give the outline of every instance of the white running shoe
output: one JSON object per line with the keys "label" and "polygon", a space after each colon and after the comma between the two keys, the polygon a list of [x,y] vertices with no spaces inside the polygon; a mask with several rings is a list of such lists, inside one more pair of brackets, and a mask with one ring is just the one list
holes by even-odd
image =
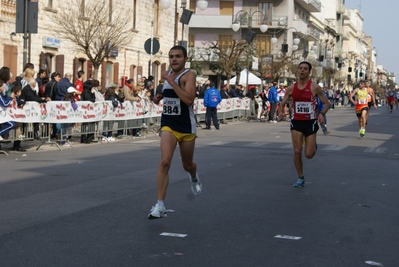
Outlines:
{"label": "white running shoe", "polygon": [[105,142],[109,140],[105,137],[102,137],[102,141]]}
{"label": "white running shoe", "polygon": [[0,137],[0,141],[3,141],[3,137],[1,135]]}
{"label": "white running shoe", "polygon": [[163,217],[167,217],[165,208],[164,206],[160,206],[157,202],[156,205],[152,207],[148,216],[148,219],[158,219]]}
{"label": "white running shoe", "polygon": [[194,195],[198,195],[201,194],[202,190],[202,185],[198,176],[198,173],[196,176],[196,181],[193,181],[191,176],[190,173],[188,173],[190,182],[191,182],[191,191],[192,191]]}
{"label": "white running shoe", "polygon": [[111,137],[106,138],[109,140],[107,141],[115,141],[115,138]]}

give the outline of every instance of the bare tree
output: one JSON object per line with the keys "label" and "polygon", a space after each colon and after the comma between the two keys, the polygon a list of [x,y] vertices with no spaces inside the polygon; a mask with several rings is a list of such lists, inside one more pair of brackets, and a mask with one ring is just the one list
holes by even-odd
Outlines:
{"label": "bare tree", "polygon": [[98,71],[104,59],[108,57],[110,51],[123,47],[131,42],[133,36],[133,32],[129,26],[131,19],[131,12],[127,9],[121,10],[116,14],[114,6],[110,6],[110,2],[103,0],[71,0],[68,5],[64,2],[65,7],[59,10],[52,18],[55,25],[54,30],[56,35],[63,39],[69,40],[77,46],[77,50],[83,52],[89,59],[92,62],[94,70],[93,75],[94,80],[98,78]]}
{"label": "bare tree", "polygon": [[221,45],[217,42],[210,42],[206,44],[217,56],[218,60],[210,66],[212,66],[211,70],[219,75],[224,75],[227,77],[227,81],[229,81],[231,77],[233,72],[240,72],[243,68],[244,64],[246,64],[247,56],[246,52],[249,44],[242,40],[233,40],[231,46],[225,46]]}

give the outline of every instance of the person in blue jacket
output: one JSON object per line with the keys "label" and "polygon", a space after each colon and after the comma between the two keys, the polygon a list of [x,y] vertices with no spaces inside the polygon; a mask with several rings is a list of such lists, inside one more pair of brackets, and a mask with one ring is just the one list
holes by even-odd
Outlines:
{"label": "person in blue jacket", "polygon": [[269,122],[274,123],[278,122],[277,121],[275,118],[275,113],[278,101],[277,91],[276,86],[277,86],[277,82],[273,82],[273,86],[269,89],[268,98],[269,103],[270,103]]}
{"label": "person in blue jacket", "polygon": [[204,105],[206,108],[206,116],[205,120],[206,124],[206,128],[204,129],[210,129],[211,118],[213,121],[213,123],[216,129],[219,130],[219,124],[217,116],[217,106],[221,101],[222,99],[220,93],[215,87],[215,83],[211,81],[210,86],[211,87],[207,89],[204,96]]}

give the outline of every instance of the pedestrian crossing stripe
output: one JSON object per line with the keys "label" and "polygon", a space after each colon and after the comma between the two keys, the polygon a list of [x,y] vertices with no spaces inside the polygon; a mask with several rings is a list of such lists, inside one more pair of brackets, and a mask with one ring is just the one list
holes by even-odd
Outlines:
{"label": "pedestrian crossing stripe", "polygon": [[286,149],[293,148],[293,145],[292,144],[288,144],[283,146],[282,146],[279,148]]}
{"label": "pedestrian crossing stripe", "polygon": [[384,153],[386,151],[387,147],[380,147],[372,148],[374,147],[369,147],[363,152],[374,153]]}
{"label": "pedestrian crossing stripe", "polygon": [[216,142],[210,143],[210,145],[223,145],[228,143],[229,142],[218,141]]}
{"label": "pedestrian crossing stripe", "polygon": [[321,150],[336,151],[340,151],[346,148],[347,147],[349,146],[332,145],[330,145],[326,147]]}
{"label": "pedestrian crossing stripe", "polygon": [[270,143],[259,142],[256,142],[252,143],[246,144],[247,147],[258,147],[263,148],[270,144]]}

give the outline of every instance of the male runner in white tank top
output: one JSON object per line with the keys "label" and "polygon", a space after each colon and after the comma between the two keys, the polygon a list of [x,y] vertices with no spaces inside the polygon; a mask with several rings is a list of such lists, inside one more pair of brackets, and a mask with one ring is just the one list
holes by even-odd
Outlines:
{"label": "male runner in white tank top", "polygon": [[193,72],[185,68],[185,64],[188,60],[186,48],[180,46],[173,46],[169,52],[169,61],[171,70],[162,73],[162,79],[165,80],[162,93],[154,96],[153,101],[157,105],[163,98],[163,110],[161,118],[161,140],[160,144],[161,152],[161,161],[158,168],[157,175],[157,203],[152,208],[148,216],[149,219],[154,219],[166,217],[166,211],[164,203],[167,188],[169,181],[169,176],[168,172],[170,168],[173,155],[178,142],[184,170],[188,172],[192,192],[196,195],[201,194],[202,186],[197,173],[197,168],[196,164],[193,160],[196,132],[196,123],[193,108],[193,104],[196,97],[196,77]]}

